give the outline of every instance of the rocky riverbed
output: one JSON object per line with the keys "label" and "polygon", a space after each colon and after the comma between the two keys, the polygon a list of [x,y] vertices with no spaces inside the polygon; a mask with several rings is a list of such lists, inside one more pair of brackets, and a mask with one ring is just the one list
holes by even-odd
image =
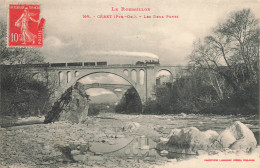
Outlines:
{"label": "rocky riverbed", "polygon": [[[176,115],[163,115],[159,116],[153,115],[129,115],[109,113],[104,113],[97,116],[89,117],[84,123],[78,124],[74,124],[63,121],[47,124],[40,124],[24,125],[2,128],[0,132],[0,152],[0,167],[81,167],[160,167],[178,165],[184,165],[191,161],[213,164],[200,159],[203,156],[179,154],[166,154],[164,157],[162,152],[156,150],[156,145],[169,135],[172,129],[178,129],[190,127],[197,127],[200,131],[213,130],[219,133],[235,121],[239,121],[245,124],[251,131],[255,132],[259,131],[259,119],[255,116],[248,117],[236,116],[222,116],[188,115],[184,114]],[[242,159],[255,159],[249,163],[255,166],[259,161],[259,146],[252,154],[246,154],[246,156],[228,151],[221,152],[216,155],[205,155],[209,158],[215,157],[224,159],[228,156],[234,159],[242,156]],[[244,165],[250,162],[243,162]]]}

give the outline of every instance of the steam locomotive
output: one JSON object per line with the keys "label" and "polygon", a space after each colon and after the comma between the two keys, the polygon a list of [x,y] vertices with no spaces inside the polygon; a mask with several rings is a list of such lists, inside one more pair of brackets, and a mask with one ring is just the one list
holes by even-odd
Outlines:
{"label": "steam locomotive", "polygon": [[156,61],[152,60],[147,61],[149,60],[145,60],[145,62],[139,61],[136,62],[136,65],[160,65],[159,60]]}

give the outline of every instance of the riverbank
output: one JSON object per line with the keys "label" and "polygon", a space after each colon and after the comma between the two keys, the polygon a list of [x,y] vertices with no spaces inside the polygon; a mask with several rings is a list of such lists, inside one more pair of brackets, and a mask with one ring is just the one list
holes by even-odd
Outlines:
{"label": "riverbank", "polygon": [[[191,161],[186,159],[192,159],[196,164],[201,162],[205,165],[219,164],[222,166],[223,162],[207,162],[203,160],[202,156],[194,156],[176,155],[172,157],[166,157],[159,155],[155,148],[156,144],[163,138],[167,136],[172,129],[177,128],[196,127],[202,131],[209,130],[222,131],[234,121],[239,121],[243,123],[254,132],[259,131],[259,121],[257,117],[233,116],[210,116],[189,114],[171,115],[131,115],[108,113],[103,113],[97,116],[89,117],[84,124],[72,124],[68,122],[60,122],[48,124],[43,124],[23,125],[4,128],[1,128],[1,143],[2,151],[0,155],[1,161],[1,167],[15,166],[20,167],[119,167],[160,167],[176,165],[181,165],[185,162],[187,166]],[[239,165],[248,165],[257,163],[257,155],[255,152],[253,155],[239,156],[239,158],[246,159],[255,159],[255,162],[244,162]],[[228,157],[232,159],[237,159],[234,154],[223,153],[219,155],[207,156],[210,158],[224,159]],[[71,153],[75,159],[70,160],[70,156],[66,156],[65,148],[68,147],[72,150]],[[231,162],[225,162],[229,166]],[[237,162],[232,162],[232,164],[237,164]]]}

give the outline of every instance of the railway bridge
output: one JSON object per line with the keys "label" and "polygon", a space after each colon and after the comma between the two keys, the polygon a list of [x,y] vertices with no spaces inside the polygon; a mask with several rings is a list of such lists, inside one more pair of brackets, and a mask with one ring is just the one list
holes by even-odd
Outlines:
{"label": "railway bridge", "polygon": [[70,87],[74,85],[81,79],[89,75],[99,73],[108,73],[116,75],[126,80],[131,86],[135,88],[140,97],[141,101],[144,102],[149,98],[153,98],[155,93],[156,77],[157,73],[163,70],[167,71],[171,74],[170,77],[170,81],[173,81],[176,76],[176,72],[180,70],[186,70],[188,67],[176,66],[171,66],[156,64],[146,64],[134,65],[130,64],[116,65],[112,65],[88,63],[49,63],[45,64],[35,64],[27,65],[22,67],[33,73],[34,77],[40,80],[46,80],[50,84],[54,85],[56,87],[55,98],[56,99]]}

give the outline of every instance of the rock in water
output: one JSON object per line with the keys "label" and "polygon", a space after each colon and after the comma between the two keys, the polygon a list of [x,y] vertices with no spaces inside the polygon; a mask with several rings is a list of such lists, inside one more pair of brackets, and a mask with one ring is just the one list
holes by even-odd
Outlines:
{"label": "rock in water", "polygon": [[158,149],[163,150],[167,150],[171,152],[181,153],[190,154],[196,154],[198,150],[203,150],[208,151],[206,150],[214,149],[214,145],[213,144],[216,140],[218,136],[217,132],[211,130],[204,132],[199,131],[198,129],[194,127],[189,127],[191,128],[176,129],[172,130],[169,137],[169,141],[167,143],[163,142],[159,143],[157,146]]}
{"label": "rock in water", "polygon": [[76,83],[75,85],[67,89],[61,96],[59,100],[55,102],[53,106],[51,111],[49,111],[45,117],[44,123],[48,123],[58,121],[68,121],[73,123],[77,123],[81,122],[85,120],[88,114],[88,109],[89,105],[88,101],[88,95],[85,93],[84,88],[81,83]]}
{"label": "rock in water", "polygon": [[218,140],[222,146],[223,148],[227,148],[236,141],[236,139],[232,134],[229,129],[227,129],[223,131],[218,138]]}
{"label": "rock in water", "polygon": [[160,150],[166,150],[170,152],[182,153],[187,154],[198,154],[203,153],[200,151],[206,152],[210,152],[216,150],[214,149],[221,150],[228,149],[236,151],[250,152],[254,150],[256,147],[257,142],[251,130],[245,125],[238,121],[237,120],[234,124],[224,130],[220,135],[215,131],[210,130],[203,132],[199,131],[198,129],[194,127],[179,129],[173,129],[167,137],[170,140],[167,142],[161,142],[157,144],[156,148]]}
{"label": "rock in water", "polygon": [[231,126],[227,128],[219,135],[218,140],[220,143],[224,148],[228,148],[245,152],[249,152],[253,151],[256,147],[257,142],[252,131],[245,125],[242,123],[238,121],[235,121]]}

